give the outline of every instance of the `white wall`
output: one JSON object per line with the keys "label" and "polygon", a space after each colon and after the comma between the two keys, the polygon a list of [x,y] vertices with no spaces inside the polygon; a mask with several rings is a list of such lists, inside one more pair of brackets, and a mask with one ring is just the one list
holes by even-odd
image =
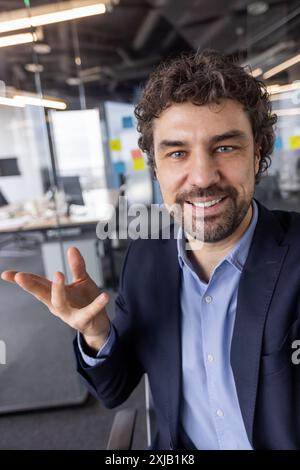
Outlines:
{"label": "white wall", "polygon": [[88,189],[106,187],[105,174],[105,165],[100,122],[99,109],[91,109],[89,110],[63,111],[64,112],[51,111],[51,127],[57,164],[60,175],[66,176],[78,175],[83,188]]}
{"label": "white wall", "polygon": [[50,161],[44,117],[42,108],[31,106],[23,108],[19,108],[4,106],[0,106],[0,158],[17,157],[21,174],[20,176],[0,177],[0,187],[9,202],[22,202],[42,196],[42,183],[40,171],[43,162]]}

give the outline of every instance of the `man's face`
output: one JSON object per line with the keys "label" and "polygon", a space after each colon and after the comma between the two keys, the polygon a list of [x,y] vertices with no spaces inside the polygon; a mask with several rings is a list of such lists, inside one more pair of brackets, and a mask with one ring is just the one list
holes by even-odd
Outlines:
{"label": "man's face", "polygon": [[223,100],[218,104],[198,106],[191,103],[173,104],[154,120],[153,132],[156,173],[166,207],[178,204],[183,214],[183,221],[177,210],[174,214],[175,220],[184,226],[185,231],[197,239],[206,242],[216,242],[224,239],[233,234],[244,218],[249,210],[255,187],[255,177],[259,168],[259,156],[255,149],[250,121],[241,104],[232,100]]}

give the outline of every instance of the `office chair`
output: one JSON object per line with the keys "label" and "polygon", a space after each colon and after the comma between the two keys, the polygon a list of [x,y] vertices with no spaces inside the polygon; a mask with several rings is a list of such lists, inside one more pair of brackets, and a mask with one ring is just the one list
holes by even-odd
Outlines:
{"label": "office chair", "polygon": [[[30,245],[29,248],[35,246],[36,246],[40,243],[40,239],[34,236],[22,233],[16,232],[11,235],[6,236],[1,234],[0,241],[0,249],[7,245],[14,244],[18,246],[16,247],[20,250],[28,248],[28,244]],[[3,207],[9,205],[9,202],[4,195],[0,189],[0,207]],[[12,251],[12,256],[14,253]]]}
{"label": "office chair", "polygon": [[[25,233],[15,232],[15,233],[4,238],[1,235],[0,242],[0,250],[2,250],[5,246],[6,250],[6,255],[19,257],[28,256],[33,253],[30,251],[35,248],[42,243],[42,238],[35,234],[36,235]],[[12,247],[7,248],[7,245],[12,245]],[[1,255],[4,256],[4,254],[2,251]]]}
{"label": "office chair", "polygon": [[79,176],[75,175],[76,176],[58,176],[57,179],[59,188],[61,187],[65,195],[67,206],[67,216],[69,217],[71,213],[71,205],[75,204],[76,205],[85,206],[85,204],[83,196],[82,189]]}
{"label": "office chair", "polygon": [[132,448],[132,444],[134,435],[137,413],[137,410],[134,408],[127,408],[117,412],[114,419],[109,438],[106,450],[129,450]]}
{"label": "office chair", "polygon": [[[107,257],[109,264],[110,276],[109,283],[113,290],[117,290],[118,284],[118,278],[116,269],[115,250],[120,248],[124,249],[126,245],[126,240],[124,244],[120,243],[121,241],[119,235],[121,231],[126,229],[126,227],[120,227],[119,224],[120,216],[119,218],[120,208],[119,204],[120,200],[118,198],[118,204],[116,208],[116,228],[115,239],[106,238],[105,240],[96,239],[96,252],[99,260],[101,256]],[[124,184],[119,187],[119,198],[125,195],[126,189],[126,185]],[[100,246],[102,242],[103,246],[103,254]]]}
{"label": "office chair", "polygon": [[[137,408],[126,408],[117,412],[112,425],[106,450],[131,450],[135,430],[137,414]],[[145,374],[144,378],[145,380],[145,394],[146,416],[147,442],[147,448],[150,449],[157,431],[156,419],[153,404],[152,396],[147,375]]]}

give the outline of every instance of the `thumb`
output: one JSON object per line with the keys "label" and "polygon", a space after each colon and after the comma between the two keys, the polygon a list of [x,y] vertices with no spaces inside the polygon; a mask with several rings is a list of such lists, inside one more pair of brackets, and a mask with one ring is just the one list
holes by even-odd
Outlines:
{"label": "thumb", "polygon": [[83,309],[86,316],[92,317],[99,313],[99,312],[105,308],[105,307],[109,302],[109,296],[108,294],[103,292],[99,296],[95,298],[93,302],[92,302]]}

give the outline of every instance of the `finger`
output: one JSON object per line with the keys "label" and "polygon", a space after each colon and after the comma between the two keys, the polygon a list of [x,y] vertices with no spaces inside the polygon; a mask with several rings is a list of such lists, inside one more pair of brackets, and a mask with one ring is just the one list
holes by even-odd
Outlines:
{"label": "finger", "polygon": [[73,278],[73,282],[80,280],[86,277],[87,275],[85,263],[84,259],[81,254],[79,250],[75,247],[70,247],[67,252],[68,261]]}
{"label": "finger", "polygon": [[37,275],[32,273],[21,272],[17,272],[16,275],[18,275],[19,280],[21,277],[23,280],[23,282],[30,281],[33,283],[36,283],[42,286],[44,286],[48,288],[51,288],[51,282],[46,278],[42,276]]}
{"label": "finger", "polygon": [[85,315],[86,317],[90,317],[91,318],[100,312],[109,302],[109,298],[108,294],[103,292],[92,302],[87,306],[81,310],[81,313]]}
{"label": "finger", "polygon": [[15,283],[15,275],[16,275],[18,271],[17,271],[8,270],[1,273],[1,277],[4,281],[11,282]]}
{"label": "finger", "polygon": [[[96,324],[96,318],[105,308],[109,300],[107,293],[102,293],[92,302],[87,306],[83,308],[79,309],[74,309],[72,312],[72,322],[69,323],[71,327],[78,331],[84,331],[92,325],[92,328],[95,328]],[[108,318],[100,315],[98,319],[99,323],[99,327],[101,328],[101,323],[103,328],[105,320],[107,325],[108,321]]]}
{"label": "finger", "polygon": [[15,282],[19,285],[22,289],[31,294],[44,303],[48,306],[50,302],[51,292],[51,284],[49,280],[40,276],[34,274],[21,272],[17,272],[14,277]]}
{"label": "finger", "polygon": [[24,282],[26,282],[26,280],[31,280],[36,282],[47,287],[50,287],[51,283],[47,278],[31,273],[27,273],[16,271],[8,270],[1,273],[1,278],[6,281],[15,283],[16,281],[15,277],[17,274],[22,276],[23,278],[24,276]]}
{"label": "finger", "polygon": [[66,299],[66,293],[65,288],[64,277],[63,273],[57,271],[54,275],[52,284],[51,295],[51,303],[54,308],[59,314],[61,316],[68,313],[69,311],[69,306]]}

